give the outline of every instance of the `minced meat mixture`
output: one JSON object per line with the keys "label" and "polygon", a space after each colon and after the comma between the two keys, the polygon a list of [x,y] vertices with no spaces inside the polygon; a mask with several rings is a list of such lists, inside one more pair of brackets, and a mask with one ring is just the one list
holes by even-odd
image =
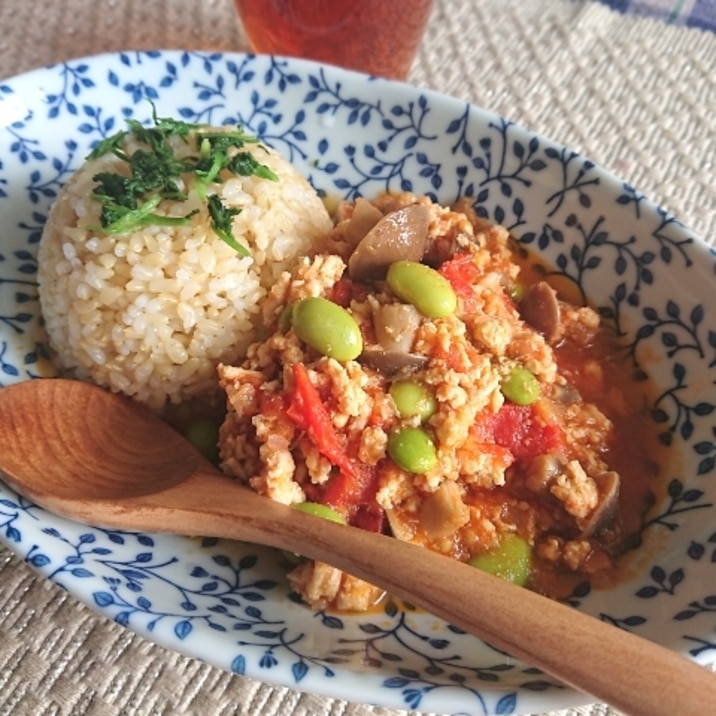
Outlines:
{"label": "minced meat mixture", "polygon": [[[583,579],[609,572],[624,543],[623,482],[628,479],[647,483],[653,476],[619,475],[619,425],[641,419],[642,404],[627,397],[623,384],[613,378],[620,360],[594,309],[565,302],[539,274],[527,269],[504,227],[486,225],[467,207],[441,207],[425,197],[403,194],[344,203],[337,209],[335,228],[293,272],[282,275],[262,307],[267,336],[251,346],[242,365],[220,365],[219,376],[228,398],[228,413],[220,433],[221,469],[249,484],[255,491],[286,504],[311,503],[329,506],[350,525],[381,532],[477,565],[482,556],[498,554],[507,536],[519,537],[529,560],[523,583],[546,593],[556,592],[561,574]],[[380,590],[325,564],[304,560],[289,573],[290,584],[313,607],[365,611],[381,597]],[[629,509],[644,510],[642,493]]]}

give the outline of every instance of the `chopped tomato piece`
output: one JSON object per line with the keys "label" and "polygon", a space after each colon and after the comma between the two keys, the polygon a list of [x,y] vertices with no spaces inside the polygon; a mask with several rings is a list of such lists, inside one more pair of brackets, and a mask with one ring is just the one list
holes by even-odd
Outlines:
{"label": "chopped tomato piece", "polygon": [[547,454],[562,450],[565,443],[564,433],[559,425],[541,420],[534,406],[523,406],[506,403],[497,413],[483,416],[472,426],[471,433],[474,438],[484,442],[490,442],[508,449],[517,460],[528,460],[541,454]]}
{"label": "chopped tomato piece", "polygon": [[376,475],[372,469],[361,463],[361,469],[354,474],[347,474],[343,472],[333,476],[328,482],[321,501],[338,509],[348,509],[360,505],[369,504],[374,501],[377,485]]}
{"label": "chopped tomato piece", "polygon": [[297,363],[292,366],[295,385],[286,413],[308,436],[324,457],[337,467],[339,472],[331,477],[322,493],[317,488],[308,490],[311,494],[316,493],[315,501],[329,505],[349,516],[350,523],[354,518],[365,525],[365,529],[383,531],[381,509],[375,502],[377,476],[373,468],[351,457],[346,451],[331,421],[331,417],[318,392],[311,382],[305,364]]}
{"label": "chopped tomato piece", "polygon": [[353,285],[351,281],[347,279],[339,279],[332,288],[330,297],[333,302],[345,308],[349,306],[353,297]]}
{"label": "chopped tomato piece", "polygon": [[477,308],[473,285],[480,273],[479,269],[475,264],[470,254],[464,253],[457,253],[451,259],[442,264],[438,270],[450,283],[461,302],[463,306],[463,310],[467,312],[473,311]]}
{"label": "chopped tomato piece", "polygon": [[387,530],[387,518],[384,510],[376,503],[373,502],[366,505],[361,505],[350,518],[350,524],[363,530],[379,533],[385,533]]}
{"label": "chopped tomato piece", "polygon": [[291,396],[287,414],[298,426],[304,430],[321,453],[325,457],[347,475],[356,476],[360,473],[360,463],[351,459],[346,453],[332,422],[330,414],[323,403],[317,390],[311,382],[305,365],[301,363],[294,363],[292,369],[295,385],[295,389]]}

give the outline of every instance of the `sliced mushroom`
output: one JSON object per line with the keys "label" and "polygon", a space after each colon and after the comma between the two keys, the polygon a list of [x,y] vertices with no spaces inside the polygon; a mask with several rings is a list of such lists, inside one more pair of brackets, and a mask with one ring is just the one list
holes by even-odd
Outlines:
{"label": "sliced mushroom", "polygon": [[534,493],[546,493],[551,483],[562,471],[564,466],[562,462],[552,455],[544,453],[536,456],[530,463],[526,472],[524,483],[526,488]]}
{"label": "sliced mushroom", "polygon": [[407,206],[390,213],[380,219],[361,240],[349,259],[348,272],[351,279],[358,281],[379,280],[384,278],[390,265],[400,260],[420,261],[424,255],[427,243],[429,218],[428,210],[424,206],[415,204]]}
{"label": "sliced mushroom", "polygon": [[421,321],[421,314],[412,304],[395,303],[382,305],[378,304],[374,305],[372,313],[373,317],[373,324],[377,341],[385,351],[397,351],[408,352],[412,347],[416,333]]}
{"label": "sliced mushroom", "polygon": [[427,497],[421,505],[419,515],[420,527],[431,539],[448,537],[469,521],[470,515],[469,509],[463,502],[459,487],[454,481],[444,480],[436,491]]}
{"label": "sliced mushroom", "polygon": [[595,478],[597,485],[599,496],[597,505],[587,517],[580,524],[581,538],[588,538],[596,534],[609,525],[616,516],[619,502],[620,480],[619,474],[611,470]]}
{"label": "sliced mushroom", "polygon": [[577,389],[571,384],[566,383],[561,385],[557,384],[554,385],[552,391],[552,397],[556,402],[565,405],[580,403],[582,399]]}
{"label": "sliced mushroom", "polygon": [[400,303],[381,305],[376,302],[372,307],[374,331],[379,345],[365,348],[359,357],[361,362],[389,377],[401,372],[408,372],[425,366],[429,359],[425,356],[411,352],[416,332],[422,319],[420,314],[414,306]]}
{"label": "sliced mushroom", "polygon": [[549,344],[553,344],[561,340],[563,329],[560,319],[560,309],[556,294],[553,288],[543,280],[529,287],[519,305],[519,309],[523,319],[531,326],[541,333]]}
{"label": "sliced mushroom", "polygon": [[421,368],[427,364],[428,360],[427,356],[419,354],[399,351],[386,351],[381,348],[365,348],[358,359],[362,363],[378,371],[389,378],[401,372],[407,372]]}
{"label": "sliced mushroom", "polygon": [[345,227],[342,227],[345,241],[353,250],[368,233],[383,217],[383,213],[370,202],[362,198],[358,198],[355,203],[352,215],[345,223]]}
{"label": "sliced mushroom", "polygon": [[415,536],[415,519],[410,519],[404,510],[397,508],[388,510],[387,509],[386,514],[391,532],[394,537],[403,541],[412,541]]}

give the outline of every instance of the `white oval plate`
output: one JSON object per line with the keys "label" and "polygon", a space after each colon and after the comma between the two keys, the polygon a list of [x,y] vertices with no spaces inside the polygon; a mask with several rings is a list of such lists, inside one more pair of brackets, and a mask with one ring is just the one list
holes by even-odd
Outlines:
{"label": "white oval plate", "polygon": [[[716,373],[716,319],[704,309],[716,303],[715,262],[711,251],[670,215],[584,157],[491,113],[435,93],[301,61],[245,55],[160,51],[121,53],[71,61],[0,82],[0,385],[38,376],[45,362],[36,286],[36,249],[51,201],[94,144],[123,127],[125,118],[150,120],[152,99],[160,116],[178,116],[190,122],[243,124],[295,163],[320,191],[345,197],[370,196],[384,190],[412,190],[448,203],[460,196],[470,196],[478,213],[509,228],[528,248],[541,251],[562,279],[573,283],[623,333],[629,361],[643,358],[661,389],[651,413],[679,458],[644,532],[664,543],[626,582],[607,593],[580,588],[567,601],[590,614],[707,663],[716,657],[716,439],[713,425]],[[544,674],[431,617],[389,604],[382,611],[361,616],[313,613],[290,597],[277,554],[239,543],[103,530],[69,522],[39,509],[0,483],[0,538],[33,567],[106,616],[160,644],[234,672],[286,686],[388,707],[479,714],[510,714],[562,708],[589,701]]]}

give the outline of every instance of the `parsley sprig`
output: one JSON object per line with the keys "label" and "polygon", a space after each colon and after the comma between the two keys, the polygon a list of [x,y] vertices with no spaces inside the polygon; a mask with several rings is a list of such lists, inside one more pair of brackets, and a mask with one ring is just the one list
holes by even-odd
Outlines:
{"label": "parsley sprig", "polygon": [[[126,163],[125,172],[101,172],[92,177],[97,183],[92,195],[102,206],[100,218],[101,230],[107,234],[129,233],[148,225],[185,226],[197,210],[192,211],[184,216],[165,216],[155,211],[163,200],[185,201],[187,197],[183,190],[183,174],[195,175],[198,195],[207,201],[207,208],[212,228],[220,238],[242,255],[249,256],[249,250],[237,241],[232,232],[233,218],[240,213],[240,209],[226,206],[215,193],[208,194],[211,184],[222,181],[221,174],[226,170],[234,175],[253,176],[277,182],[278,176],[243,147],[259,143],[257,138],[244,132],[243,127],[223,131],[170,118],[158,118],[153,107],[154,126],[147,127],[135,120],[127,120],[128,130],[122,130],[102,140],[87,157],[89,161],[111,153]],[[195,140],[197,152],[181,157],[177,156],[172,140],[175,136],[187,143]],[[141,146],[129,155],[126,149],[127,140],[130,136]]]}

